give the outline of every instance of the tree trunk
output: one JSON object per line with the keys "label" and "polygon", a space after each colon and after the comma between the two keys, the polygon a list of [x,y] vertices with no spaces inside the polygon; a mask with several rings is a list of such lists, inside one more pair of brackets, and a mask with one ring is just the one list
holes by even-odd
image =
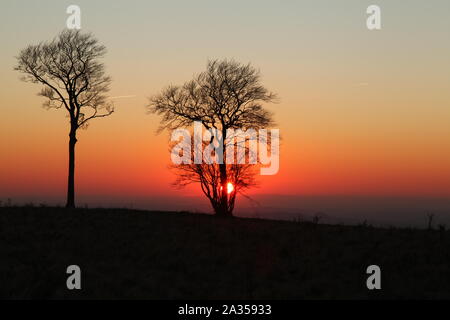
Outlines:
{"label": "tree trunk", "polygon": [[76,130],[71,129],[69,136],[69,158],[68,175],[67,198],[66,208],[75,208],[75,186],[74,176],[75,166],[75,145],[77,141],[76,136]]}
{"label": "tree trunk", "polygon": [[228,181],[226,163],[226,148],[225,144],[226,136],[226,128],[222,128],[221,149],[222,147],[222,163],[219,164],[220,177],[221,189],[221,197],[219,209],[216,215],[225,216],[233,216],[228,208],[228,198],[227,187]]}
{"label": "tree trunk", "polygon": [[220,200],[219,211],[216,213],[221,216],[229,216],[230,214],[228,208],[228,204],[227,183],[227,178],[226,165],[225,163],[223,164],[219,164],[220,175],[221,187],[221,198]]}

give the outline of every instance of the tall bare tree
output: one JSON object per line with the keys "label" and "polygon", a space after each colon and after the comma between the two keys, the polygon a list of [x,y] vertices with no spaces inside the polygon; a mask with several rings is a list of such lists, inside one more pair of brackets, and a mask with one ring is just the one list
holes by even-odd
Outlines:
{"label": "tall bare tree", "polygon": [[[214,60],[208,62],[206,70],[181,86],[170,86],[157,95],[150,98],[149,111],[162,116],[160,130],[167,129],[171,130],[192,125],[193,121],[200,121],[207,130],[214,129],[220,132],[215,138],[220,148],[225,149],[228,129],[239,129],[244,130],[265,128],[273,125],[272,114],[263,107],[263,103],[267,103],[276,101],[276,95],[267,90],[261,83],[259,71],[249,64],[244,65],[232,60]],[[250,187],[253,183],[249,179],[251,166],[245,165],[227,165],[226,155],[224,151],[218,164],[204,165],[185,165],[180,166],[178,183],[182,185],[189,181],[200,182],[204,193],[209,197],[204,188],[207,184],[211,187],[210,194],[219,199],[212,202],[216,215],[231,216],[234,206],[235,193],[227,193],[227,186],[234,174],[234,182],[241,181],[242,186]],[[235,176],[240,174],[241,180]]]}
{"label": "tall bare tree", "polygon": [[67,112],[70,120],[69,143],[69,162],[67,196],[66,207],[71,208],[75,207],[75,184],[74,180],[75,162],[75,147],[77,140],[77,129],[82,128],[87,128],[89,121],[96,118],[109,116],[114,110],[112,105],[107,99],[106,92],[108,92],[111,79],[105,75],[104,64],[98,61],[106,54],[106,47],[99,44],[98,40],[90,34],[84,34],[77,30],[65,30],[52,40],[29,46],[22,50],[17,58],[18,62],[15,69],[23,74],[22,81],[44,85],[38,95],[45,97],[44,107],[57,109],[64,108]]}

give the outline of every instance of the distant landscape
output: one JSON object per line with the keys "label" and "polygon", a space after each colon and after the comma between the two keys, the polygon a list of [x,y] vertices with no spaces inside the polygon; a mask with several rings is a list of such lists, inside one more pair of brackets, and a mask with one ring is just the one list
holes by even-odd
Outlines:
{"label": "distant landscape", "polygon": [[[0,253],[2,260],[0,267],[0,298],[7,299],[62,299],[78,298],[93,299],[105,298],[184,299],[414,299],[450,298],[448,287],[450,279],[450,232],[441,227],[428,230],[405,228],[375,228],[365,223],[352,226],[322,224],[318,221],[273,221],[257,219],[227,218],[183,212],[157,212],[121,209],[72,209],[31,207],[2,207],[0,217]],[[79,265],[83,273],[82,290],[69,291],[65,288],[66,267],[71,264]],[[366,287],[366,266],[377,263],[382,269],[382,290],[369,291]]]}
{"label": "distant landscape", "polygon": [[[322,223],[354,225],[366,222],[376,226],[388,227],[392,226],[401,227],[428,228],[428,214],[434,214],[433,223],[436,227],[440,224],[444,224],[450,228],[450,197],[408,197],[356,196],[332,196],[318,195],[312,196],[290,195],[257,194],[247,198],[241,196],[235,210],[235,215],[240,217],[257,218],[276,220],[311,220],[314,216],[319,215]],[[111,207],[132,209],[170,211],[185,211],[187,207],[190,212],[211,213],[211,208],[208,202],[197,196],[180,196],[175,193],[170,195],[123,197],[119,195],[110,196],[88,195],[79,195],[80,207]],[[37,206],[44,204],[48,206],[63,205],[61,197],[53,197],[46,195],[38,195],[36,196],[19,196],[11,197],[11,203],[17,205],[33,204]],[[8,202],[8,198],[0,198],[4,204]]]}

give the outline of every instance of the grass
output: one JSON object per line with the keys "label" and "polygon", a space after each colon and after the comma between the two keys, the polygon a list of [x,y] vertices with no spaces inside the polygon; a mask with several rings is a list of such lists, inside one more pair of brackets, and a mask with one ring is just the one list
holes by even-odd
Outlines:
{"label": "grass", "polygon": [[[207,215],[166,212],[154,212],[120,209],[81,209],[67,210],[56,207],[0,207],[0,298],[7,299],[136,299],[401,299],[429,299],[450,298],[450,233],[444,229],[436,230],[425,230],[390,228],[374,228],[365,223],[357,226],[323,225],[318,223],[277,221],[250,219],[223,219]],[[69,291],[66,287],[66,267],[73,264],[79,265],[82,271],[82,290]],[[366,287],[366,267],[372,264],[381,266],[381,290],[369,291]]]}

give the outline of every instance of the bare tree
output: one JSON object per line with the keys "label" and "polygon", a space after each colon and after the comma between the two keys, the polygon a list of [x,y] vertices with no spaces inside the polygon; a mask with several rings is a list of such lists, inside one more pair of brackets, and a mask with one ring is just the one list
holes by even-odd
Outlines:
{"label": "bare tree", "polygon": [[[214,60],[208,62],[206,70],[181,86],[170,86],[157,95],[150,98],[149,111],[162,116],[160,130],[167,129],[173,129],[190,126],[195,121],[201,122],[205,128],[218,130],[220,134],[211,138],[211,143],[215,137],[220,148],[225,149],[228,129],[239,129],[244,130],[265,128],[273,125],[272,114],[263,107],[263,103],[274,102],[277,97],[260,84],[260,72],[249,64],[244,65],[232,60]],[[231,216],[234,206],[235,193],[227,193],[227,186],[230,180],[241,181],[241,186],[249,186],[253,184],[247,181],[251,166],[245,165],[227,165],[226,154],[224,151],[220,156],[218,164],[185,166],[181,167],[178,183],[183,184],[189,181],[200,182],[204,193],[211,199],[218,199],[211,202],[217,215]],[[206,185],[211,188],[205,190]]]}
{"label": "bare tree", "polygon": [[[225,165],[226,170],[227,184],[225,189],[221,183],[221,175],[220,164],[214,162],[208,163],[173,164],[169,167],[176,173],[177,177],[172,186],[179,188],[183,188],[188,185],[194,183],[199,183],[203,193],[209,200],[216,214],[231,216],[235,205],[236,195],[239,193],[245,196],[245,191],[252,187],[258,186],[255,177],[257,173],[258,165],[244,163],[240,164],[236,163]],[[243,147],[245,150],[242,156],[248,157],[251,151],[247,147]],[[238,159],[239,148],[235,148],[234,157]],[[224,206],[222,195],[224,194],[227,195]],[[191,150],[192,158],[194,155],[194,149],[192,145]],[[223,205],[226,209],[226,214],[223,213]],[[203,146],[207,147],[208,143],[203,142]],[[234,146],[238,143],[233,142]]]}
{"label": "bare tree", "polygon": [[22,80],[28,82],[42,84],[43,88],[38,95],[45,97],[44,107],[57,109],[65,108],[70,120],[69,143],[69,161],[67,199],[66,207],[73,208],[75,204],[74,171],[75,167],[75,145],[77,141],[77,129],[82,128],[87,128],[89,121],[96,118],[109,116],[114,110],[112,104],[108,102],[105,93],[109,91],[110,77],[105,75],[104,65],[98,60],[106,54],[106,48],[102,45],[90,34],[83,34],[77,30],[65,30],[52,40],[35,45],[31,45],[22,50],[17,58],[18,63],[14,69],[24,74]]}

